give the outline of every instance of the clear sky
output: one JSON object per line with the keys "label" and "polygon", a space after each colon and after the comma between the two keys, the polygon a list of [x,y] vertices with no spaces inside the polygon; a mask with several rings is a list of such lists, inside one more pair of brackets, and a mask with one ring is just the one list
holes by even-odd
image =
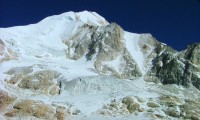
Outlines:
{"label": "clear sky", "polygon": [[186,48],[188,44],[196,42],[200,42],[200,0],[0,0],[0,27],[9,27],[14,26],[25,25],[29,24],[36,23],[46,17],[49,16],[69,11],[74,11],[76,12],[86,10],[91,11],[95,11],[106,19],[110,22],[115,22],[121,26],[124,30],[136,33],[151,33],[156,39],[169,45],[178,50],[182,50]]}

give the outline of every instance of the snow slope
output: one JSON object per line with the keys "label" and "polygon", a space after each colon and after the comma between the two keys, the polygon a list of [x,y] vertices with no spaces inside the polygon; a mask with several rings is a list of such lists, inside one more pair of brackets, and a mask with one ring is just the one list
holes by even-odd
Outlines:
{"label": "snow slope", "polygon": [[126,47],[130,53],[133,58],[135,59],[139,66],[139,68],[141,68],[143,75],[144,73],[144,69],[143,71],[144,67],[144,58],[143,54],[140,49],[139,44],[139,40],[140,34],[131,33],[129,32],[125,32],[124,38],[125,40]]}
{"label": "snow slope", "polygon": [[[9,67],[20,66],[28,66],[28,63],[35,64],[43,64],[51,67],[56,68],[62,73],[67,71],[69,73],[68,77],[70,80],[78,76],[96,75],[86,69],[92,68],[91,64],[87,62],[85,58],[83,58],[75,62],[76,61],[66,59],[65,54],[65,50],[68,47],[61,41],[68,39],[73,35],[77,33],[78,27],[86,23],[91,24],[97,26],[104,26],[110,24],[106,20],[94,12],[83,11],[79,13],[69,12],[54,16],[48,17],[41,21],[36,24],[33,24],[25,26],[20,26],[8,28],[0,28],[0,38],[3,40],[7,47],[14,49],[19,56],[20,61],[15,61],[9,65],[5,65],[6,67],[11,66]],[[85,71],[84,73],[76,72],[78,68],[80,71]],[[9,70],[2,67],[0,67],[4,70]]]}

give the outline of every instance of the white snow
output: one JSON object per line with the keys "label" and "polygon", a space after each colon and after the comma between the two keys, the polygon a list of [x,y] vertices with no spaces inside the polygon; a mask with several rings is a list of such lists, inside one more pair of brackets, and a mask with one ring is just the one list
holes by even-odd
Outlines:
{"label": "white snow", "polygon": [[199,79],[200,77],[200,72],[196,72],[195,74],[196,74]]}
{"label": "white snow", "polygon": [[137,63],[139,67],[143,74],[144,74],[144,67],[143,69],[144,65],[144,58],[143,54],[140,49],[139,46],[139,39],[140,35],[138,34],[127,32],[126,33],[125,31],[124,36],[126,47],[130,53],[132,57]]}
{"label": "white snow", "polygon": [[130,116],[126,115],[128,116],[105,116],[95,115],[93,114],[89,116],[86,116],[82,115],[71,118],[74,120],[81,120],[79,119],[84,120],[149,120],[149,119],[146,115],[142,114],[137,116],[133,115],[128,115]]}
{"label": "white snow", "polygon": [[88,23],[93,25],[97,24],[95,25],[104,25],[105,26],[109,24],[106,20],[95,12],[92,12],[85,11],[77,13],[78,17],[79,15],[80,20],[86,23]]}
{"label": "white snow", "polygon": [[110,67],[115,69],[118,73],[120,73],[120,69],[121,59],[120,58],[122,57],[118,56],[115,60],[104,62],[103,61],[103,65],[106,65]]}

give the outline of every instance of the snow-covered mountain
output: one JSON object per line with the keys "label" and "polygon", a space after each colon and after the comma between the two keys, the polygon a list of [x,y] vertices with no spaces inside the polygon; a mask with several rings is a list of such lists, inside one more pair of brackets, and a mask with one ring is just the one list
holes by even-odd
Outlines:
{"label": "snow-covered mountain", "polygon": [[200,119],[200,114],[199,110],[200,104],[200,44],[196,43],[189,46],[186,50],[179,52],[170,47],[165,44],[158,41],[150,34],[138,34],[125,31],[115,23],[109,23],[102,17],[94,12],[85,11],[77,13],[73,12],[68,12],[58,15],[50,16],[35,24],[31,24],[26,26],[19,26],[7,28],[0,28],[0,104],[1,119],[56,119],[60,120],[67,119],[147,119]]}

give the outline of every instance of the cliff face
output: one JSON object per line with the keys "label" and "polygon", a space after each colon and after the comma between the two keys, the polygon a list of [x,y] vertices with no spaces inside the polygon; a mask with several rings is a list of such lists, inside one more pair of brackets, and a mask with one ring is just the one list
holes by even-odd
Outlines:
{"label": "cliff face", "polygon": [[171,49],[166,50],[159,55],[161,56],[158,56],[155,58],[154,65],[152,68],[149,72],[149,74],[153,74],[153,78],[160,82],[164,84],[174,84],[186,86],[194,85],[198,90],[199,88],[199,80],[200,82],[199,73],[199,46],[200,44],[194,43],[196,44],[189,45],[187,49],[183,51],[179,52],[176,51],[170,48]]}

